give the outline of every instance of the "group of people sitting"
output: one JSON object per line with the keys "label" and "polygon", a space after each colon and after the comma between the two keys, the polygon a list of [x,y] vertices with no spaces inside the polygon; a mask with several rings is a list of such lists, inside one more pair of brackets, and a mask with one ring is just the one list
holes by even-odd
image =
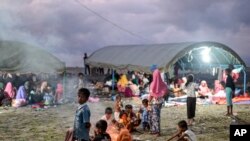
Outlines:
{"label": "group of people sitting", "polygon": [[[142,99],[148,96],[150,92],[149,87],[149,86],[152,81],[152,74],[148,74],[141,72],[132,72],[117,74],[115,74],[115,89],[119,93],[126,97],[141,97]],[[201,80],[197,81],[198,82],[196,88],[196,97],[199,98],[199,102],[204,103],[202,104],[210,103],[208,104],[214,103],[212,104],[219,103],[215,100],[221,97],[225,98],[226,97],[225,88],[225,81],[223,81],[215,80],[213,86],[207,84],[209,83],[205,80]],[[164,77],[164,73],[161,73],[161,77],[165,84],[168,90],[168,94],[166,95],[165,100],[167,102],[172,98],[186,98],[185,85],[187,81],[187,77],[169,79],[167,82],[165,78]],[[111,80],[111,76],[106,82],[106,85],[112,86]],[[208,84],[212,84],[211,82]]]}
{"label": "group of people sitting", "polygon": [[[157,68],[153,72],[153,79],[150,85],[151,92],[149,97],[143,100],[143,105],[138,112],[134,112],[133,107],[131,104],[125,105],[125,110],[121,100],[121,95],[116,96],[114,107],[115,112],[114,113],[113,127],[124,130],[118,131],[118,138],[116,135],[116,139],[111,140],[124,141],[124,137],[128,138],[127,132],[128,133],[138,130],[135,129],[143,122],[144,130],[150,130],[152,135],[160,136],[160,113],[162,102],[163,97],[167,92],[167,87],[160,77],[160,72]],[[71,136],[78,140],[89,140],[90,118],[91,114],[86,102],[89,100],[90,93],[88,89],[84,88],[78,89],[78,98],[79,106],[76,113],[75,117],[75,121],[73,130],[67,132],[66,140],[69,139],[71,132]],[[152,108],[150,108],[148,102],[150,101]],[[141,113],[143,115],[141,119],[140,117]],[[79,132],[83,130],[87,132]],[[131,141],[131,137],[130,139],[126,140]],[[112,113],[111,111],[106,113]],[[103,117],[107,119],[107,116]],[[82,126],[83,122],[85,126]]]}
{"label": "group of people sitting", "polygon": [[[88,106],[87,102],[90,95],[89,89],[84,88],[80,88],[78,94],[78,101],[79,105],[76,112],[74,124],[74,127],[68,130],[66,134],[65,141],[85,141],[89,140],[94,141],[132,141],[133,139],[131,133],[139,130],[135,129],[141,125],[144,131],[153,131],[159,128],[159,124],[157,124],[160,120],[154,116],[160,116],[160,113],[155,111],[154,106],[156,104],[149,104],[149,99],[143,99],[142,104],[137,112],[135,112],[132,105],[128,104],[123,107],[123,103],[120,95],[117,95],[116,98],[113,109],[110,107],[105,108],[105,114],[96,122],[94,131],[94,135],[90,135],[91,124],[90,122],[91,116],[91,112]],[[196,141],[196,137],[194,133],[188,129],[187,121],[180,121],[178,124],[178,132],[168,140],[171,140],[177,137],[179,139]],[[154,132],[150,132],[151,135],[155,134]],[[114,113],[112,112],[114,108]]]}
{"label": "group of people sitting", "polygon": [[[115,103],[114,108],[108,107],[105,110],[105,115],[103,115],[100,119],[106,121],[107,125],[106,132],[110,135],[112,140],[123,141],[124,141],[124,137],[128,139],[128,141],[132,141],[132,137],[130,133],[135,132],[139,132],[136,128],[142,124],[143,128],[145,131],[150,129],[149,122],[148,111],[149,113],[149,108],[148,101],[146,100],[143,101],[143,107],[141,107],[139,111],[135,112],[132,105],[128,104],[124,106],[123,106],[121,98],[121,96],[117,94]],[[113,108],[115,112],[113,114]],[[147,108],[148,108],[148,109],[144,109]]]}
{"label": "group of people sitting", "polygon": [[8,73],[7,75],[1,74],[0,77],[0,106],[7,106],[20,107],[29,104],[37,104],[41,106],[51,106],[51,105],[60,103],[62,100],[63,90],[63,86],[59,77],[44,77],[43,75],[27,74],[12,74]]}
{"label": "group of people sitting", "polygon": [[125,74],[121,74],[118,81],[117,82],[116,86],[119,93],[123,93],[125,97],[140,96],[143,91],[147,91],[148,93],[148,87],[152,79],[152,76],[148,74],[145,73],[133,72],[127,75]]}
{"label": "group of people sitting", "polygon": [[[225,91],[225,82],[223,81],[215,80],[214,83],[214,88],[209,88],[207,82],[204,80],[203,80],[199,82],[201,83],[196,85],[196,96],[199,98],[203,99],[207,99],[211,101],[215,98],[213,97],[224,97],[226,96]],[[182,79],[178,79],[173,81],[169,81],[171,82],[169,86],[170,93],[168,94],[172,97],[179,97],[184,96],[186,92],[185,91],[185,87],[186,79],[184,76]]]}
{"label": "group of people sitting", "polygon": [[[121,93],[126,97],[137,97],[141,96],[145,94],[149,94],[149,84],[151,83],[152,79],[152,75],[137,72],[133,72],[132,75],[128,74],[120,74],[118,78],[116,78],[117,80],[115,87],[116,86],[118,92]],[[197,97],[201,98],[202,99],[208,99],[211,101],[213,96],[222,93],[224,89],[223,85],[225,85],[223,81],[215,80],[214,87],[214,89],[210,88],[209,89],[208,83],[204,80],[203,80],[199,82],[201,84],[197,84]],[[187,79],[188,78],[184,77],[183,78],[171,79],[170,78],[169,83],[165,82],[166,85],[169,90],[167,97],[178,97],[185,96],[185,92],[184,90]]]}
{"label": "group of people sitting", "polygon": [[[183,79],[177,79],[169,81],[171,82],[169,86],[169,89],[172,94],[174,94],[171,96],[178,97],[185,95],[185,90],[184,92],[186,81],[187,83],[186,77],[181,78]],[[201,84],[197,86],[197,90],[198,94],[197,96],[201,98],[207,98],[211,95],[213,91],[209,88],[207,82],[204,80],[203,80],[199,83]]]}
{"label": "group of people sitting", "polygon": [[131,132],[136,131],[136,129],[134,129],[142,123],[143,124],[143,128],[144,130],[148,129],[149,131],[149,112],[153,110],[151,110],[147,99],[142,100],[142,104],[139,110],[136,114],[133,109],[133,106],[129,104],[125,106],[125,109],[123,109],[123,105],[121,100],[121,96],[120,95],[116,96],[116,99],[114,107],[115,110],[114,115],[114,120],[123,125]]}

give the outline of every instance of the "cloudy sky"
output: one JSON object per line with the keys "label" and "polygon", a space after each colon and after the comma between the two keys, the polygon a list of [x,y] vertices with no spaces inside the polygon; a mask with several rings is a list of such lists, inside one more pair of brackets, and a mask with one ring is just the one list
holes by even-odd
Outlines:
{"label": "cloudy sky", "polygon": [[43,48],[57,56],[69,66],[83,66],[82,59],[84,52],[91,53],[96,50],[105,46],[111,45],[134,44],[143,44],[166,43],[192,41],[216,41],[227,45],[236,51],[250,67],[250,57],[249,53],[250,37],[250,0],[0,0],[0,40],[14,40],[21,41]]}

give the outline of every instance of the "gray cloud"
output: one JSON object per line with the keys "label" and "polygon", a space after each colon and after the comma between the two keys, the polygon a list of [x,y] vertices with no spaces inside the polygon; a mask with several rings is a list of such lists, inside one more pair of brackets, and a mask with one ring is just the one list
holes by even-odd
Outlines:
{"label": "gray cloud", "polygon": [[64,1],[66,0],[27,0],[17,1],[1,0],[0,11],[0,38],[6,40],[15,40],[27,42],[47,50],[57,56],[69,66],[82,66],[82,56],[84,52],[90,53],[104,46],[118,44],[137,44],[160,43],[191,41],[202,41],[206,40],[217,41],[225,44],[232,48],[244,58],[246,62],[250,65],[250,59],[246,51],[250,42],[250,18],[249,14],[250,2],[247,0],[235,1],[237,0],[227,0],[229,1],[219,0],[204,1],[196,0],[139,0],[79,0],[85,5],[110,20],[136,34],[141,37],[136,37],[117,28],[92,13],[80,5],[74,0]]}

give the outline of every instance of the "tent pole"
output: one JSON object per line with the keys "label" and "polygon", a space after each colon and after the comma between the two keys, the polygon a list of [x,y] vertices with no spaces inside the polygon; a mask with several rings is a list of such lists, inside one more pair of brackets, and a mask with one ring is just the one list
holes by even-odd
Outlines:
{"label": "tent pole", "polygon": [[114,89],[115,83],[115,78],[114,69],[112,69],[112,90],[111,94],[113,97],[114,93]]}
{"label": "tent pole", "polygon": [[63,73],[64,71],[63,78],[63,97],[65,100],[66,94],[65,96],[66,92],[66,68],[64,68],[64,69]]}
{"label": "tent pole", "polygon": [[246,92],[246,76],[247,78],[246,74],[245,67],[243,68],[244,78],[244,95]]}
{"label": "tent pole", "polygon": [[[181,64],[183,71],[184,73],[185,71],[185,66],[182,60],[181,59]],[[182,77],[185,77],[185,75],[186,74],[182,73]]]}
{"label": "tent pole", "polygon": [[165,79],[167,83],[166,76],[166,65],[163,66],[165,66],[163,70],[164,74],[164,80],[163,80],[165,83]]}

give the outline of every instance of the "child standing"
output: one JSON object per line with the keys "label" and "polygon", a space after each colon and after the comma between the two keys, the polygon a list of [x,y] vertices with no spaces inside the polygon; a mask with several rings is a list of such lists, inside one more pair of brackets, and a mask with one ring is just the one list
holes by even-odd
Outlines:
{"label": "child standing", "polygon": [[226,75],[227,75],[225,87],[226,87],[226,94],[227,108],[227,112],[226,116],[234,115],[233,114],[233,105],[232,100],[235,89],[235,85],[233,79],[231,75],[231,71],[232,73],[231,68],[230,70],[229,68],[225,70]]}
{"label": "child standing", "polygon": [[142,105],[139,110],[139,113],[141,113],[142,123],[143,129],[145,132],[146,128],[148,130],[150,130],[149,121],[149,116],[151,109],[148,103],[148,99],[143,99],[142,101]]}
{"label": "child standing", "polygon": [[100,120],[96,123],[95,136],[93,140],[94,141],[111,141],[111,138],[109,134],[107,133],[106,132],[108,124],[107,123],[105,120]]}
{"label": "child standing", "polygon": [[197,141],[196,136],[192,131],[188,129],[187,124],[187,122],[183,120],[178,123],[178,127],[176,128],[178,128],[178,132],[169,139],[167,140],[169,141],[177,137],[178,137],[178,141],[180,140],[189,141]]}
{"label": "child standing", "polygon": [[90,121],[90,117],[91,115],[90,110],[86,102],[87,102],[90,95],[90,94],[89,90],[85,88],[82,88],[78,90],[78,100],[79,106],[76,112],[75,117],[73,132],[74,132],[74,139],[78,141],[89,141],[89,131],[91,126]]}
{"label": "child standing", "polygon": [[105,110],[105,115],[103,115],[101,119],[106,121],[109,126],[112,122],[113,120],[113,119],[112,115],[113,111],[111,107],[107,107]]}
{"label": "child standing", "polygon": [[185,84],[186,88],[184,89],[186,89],[187,99],[187,113],[188,121],[188,125],[192,125],[194,121],[195,114],[196,108],[196,96],[195,91],[198,87],[196,83],[194,83],[194,79],[193,75],[189,75],[187,78],[187,83]]}
{"label": "child standing", "polygon": [[120,118],[119,117],[121,110],[123,106],[121,99],[121,96],[119,95],[117,95],[115,101],[114,109],[115,109],[114,117],[116,121],[119,121]]}

